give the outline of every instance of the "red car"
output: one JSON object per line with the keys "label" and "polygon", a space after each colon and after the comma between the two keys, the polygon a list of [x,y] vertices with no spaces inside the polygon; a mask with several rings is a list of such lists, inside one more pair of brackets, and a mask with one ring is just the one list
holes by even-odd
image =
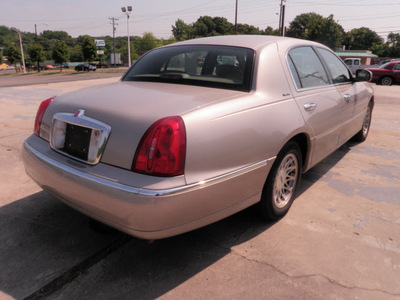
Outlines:
{"label": "red car", "polygon": [[379,68],[377,68],[365,69],[372,73],[372,77],[371,81],[380,84],[389,86],[393,84],[394,83],[400,83],[400,61],[393,61],[383,65]]}

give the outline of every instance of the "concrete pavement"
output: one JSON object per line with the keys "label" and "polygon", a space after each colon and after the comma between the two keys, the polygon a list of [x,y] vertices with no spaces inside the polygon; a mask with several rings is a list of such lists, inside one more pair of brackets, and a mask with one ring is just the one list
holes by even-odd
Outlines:
{"label": "concrete pavement", "polygon": [[376,103],[370,135],[366,142],[359,144],[346,144],[303,176],[301,193],[284,219],[275,223],[264,223],[252,208],[209,226],[177,237],[151,242],[138,240],[98,224],[64,205],[38,188],[25,174],[20,157],[22,141],[31,134],[37,107],[40,101],[57,94],[87,86],[116,81],[116,78],[21,87],[0,88],[0,251],[0,299],[36,299],[45,295],[50,299],[154,299],[342,299],[400,299],[400,95],[400,86],[383,87],[375,85]]}

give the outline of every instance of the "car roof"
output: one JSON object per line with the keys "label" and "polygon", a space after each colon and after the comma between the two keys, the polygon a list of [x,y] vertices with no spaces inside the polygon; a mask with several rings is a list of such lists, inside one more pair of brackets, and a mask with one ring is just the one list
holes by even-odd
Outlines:
{"label": "car roof", "polygon": [[300,44],[307,45],[317,45],[322,46],[321,44],[305,40],[298,39],[278,36],[258,35],[230,35],[226,36],[216,36],[189,40],[169,45],[169,46],[186,45],[221,45],[230,46],[245,47],[250,48],[255,50],[266,47],[272,44],[278,44],[284,46],[288,48],[292,46]]}

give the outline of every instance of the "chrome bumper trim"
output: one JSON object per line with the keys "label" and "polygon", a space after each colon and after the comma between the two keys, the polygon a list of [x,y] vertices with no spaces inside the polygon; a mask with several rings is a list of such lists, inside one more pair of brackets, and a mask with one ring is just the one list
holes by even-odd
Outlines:
{"label": "chrome bumper trim", "polygon": [[46,165],[50,165],[68,173],[72,174],[83,179],[88,180],[115,189],[129,193],[144,196],[153,196],[157,197],[174,195],[184,193],[203,188],[240,175],[257,169],[266,166],[269,161],[273,161],[276,157],[265,160],[252,164],[231,172],[212,178],[191,184],[168,189],[158,190],[147,189],[134,187],[122,184],[105,179],[92,174],[89,174],[75,169],[59,162],[39,152],[25,141],[24,143],[24,147],[27,152],[39,159]]}

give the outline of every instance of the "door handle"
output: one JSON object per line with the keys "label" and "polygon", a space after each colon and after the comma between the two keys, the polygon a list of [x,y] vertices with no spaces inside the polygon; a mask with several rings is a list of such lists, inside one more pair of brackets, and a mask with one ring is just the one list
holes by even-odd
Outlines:
{"label": "door handle", "polygon": [[350,101],[352,97],[350,94],[344,94],[343,96],[345,101]]}
{"label": "door handle", "polygon": [[312,112],[317,106],[317,104],[315,103],[308,103],[304,105],[304,109],[308,112]]}

